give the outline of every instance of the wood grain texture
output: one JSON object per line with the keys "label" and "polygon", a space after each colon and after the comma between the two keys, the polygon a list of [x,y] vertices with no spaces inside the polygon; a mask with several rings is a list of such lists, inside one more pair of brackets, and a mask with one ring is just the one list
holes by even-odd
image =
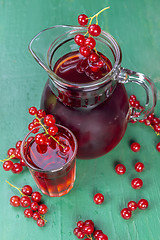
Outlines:
{"label": "wood grain texture", "polygon": [[[79,219],[92,219],[95,223],[96,227],[101,229],[108,235],[110,240],[160,240],[160,230],[160,184],[160,153],[156,152],[155,145],[160,139],[153,133],[152,129],[138,123],[133,125],[129,124],[125,135],[121,142],[112,152],[101,158],[89,161],[77,161],[77,177],[73,190],[65,196],[58,198],[43,197],[44,202],[48,205],[50,211],[46,214],[47,224],[44,228],[38,228],[33,220],[24,218],[22,208],[14,208],[9,205],[9,200],[12,195],[18,194],[14,189],[9,187],[5,182],[5,179],[20,187],[26,184],[31,184],[36,191],[37,188],[27,169],[19,176],[4,172],[1,165],[0,172],[1,211],[0,218],[0,240],[6,240],[15,239],[20,240],[37,239],[74,240],[73,229]],[[76,0],[43,0],[22,1],[0,0],[0,124],[0,151],[1,159],[5,158],[8,148],[13,147],[17,141],[25,136],[30,118],[27,113],[29,107],[33,105],[39,107],[41,95],[47,76],[43,69],[41,69],[31,56],[27,48],[29,42],[35,34],[45,28],[58,24],[77,24],[77,14],[84,13],[90,16],[109,4],[112,8],[99,17],[102,28],[114,36],[121,46],[123,55],[122,65],[127,68],[144,73],[153,79],[158,91],[158,100],[160,100],[160,46],[159,42],[160,36],[160,1],[145,0],[123,1],[115,0],[109,3],[103,0],[96,1]],[[137,210],[133,215],[132,219],[128,221],[123,220],[120,215],[120,210],[126,206],[128,201],[133,200],[137,201],[141,198],[149,199],[149,208],[145,211]],[[144,187],[137,191],[131,188],[130,184],[131,178],[140,176],[144,182]],[[124,176],[118,176],[114,170],[114,163],[118,160],[125,164],[127,171]],[[135,154],[129,150],[129,142],[132,138],[142,145],[141,151]],[[98,206],[93,203],[93,195],[98,192],[102,192],[105,197],[104,205]],[[145,163],[145,171],[139,174],[134,171],[133,164],[136,159]],[[137,91],[140,97],[140,91],[134,86],[128,86],[129,93]],[[154,112],[160,117],[160,103],[159,101]]]}

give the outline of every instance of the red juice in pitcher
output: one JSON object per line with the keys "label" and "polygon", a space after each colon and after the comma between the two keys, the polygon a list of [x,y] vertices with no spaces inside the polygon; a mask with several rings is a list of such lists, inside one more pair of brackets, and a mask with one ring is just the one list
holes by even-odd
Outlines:
{"label": "red juice in pitcher", "polygon": [[[56,117],[56,121],[70,129],[76,136],[78,143],[78,150],[77,157],[83,159],[95,158],[105,154],[114,148],[122,138],[126,129],[128,121],[128,111],[129,107],[128,102],[128,97],[124,85],[116,83],[115,89],[111,86],[109,90],[111,92],[111,96],[107,96],[107,91],[109,83],[104,87],[92,93],[87,92],[85,97],[85,90],[82,96],[78,96],[79,92],[74,89],[73,91],[59,88],[59,93],[58,97],[54,91],[51,86],[47,81],[41,100],[41,106],[47,113],[51,113]],[[112,65],[109,59],[99,52],[99,54],[103,60],[104,66],[97,71],[97,69],[92,67],[86,58],[85,58],[77,51],[71,52],[61,57],[55,64],[53,70],[57,76],[71,84],[71,89],[73,84],[91,84],[107,75],[112,69]]]}

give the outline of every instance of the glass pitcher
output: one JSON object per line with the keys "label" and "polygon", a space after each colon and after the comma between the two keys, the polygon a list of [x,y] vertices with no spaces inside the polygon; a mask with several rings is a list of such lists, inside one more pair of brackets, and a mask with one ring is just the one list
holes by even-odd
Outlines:
{"label": "glass pitcher", "polygon": [[[113,149],[121,140],[126,130],[129,120],[133,120],[135,121],[146,118],[151,113],[152,113],[156,104],[156,92],[154,84],[149,78],[142,74],[121,67],[122,56],[120,47],[114,38],[109,34],[103,31],[96,39],[96,49],[108,58],[111,62],[113,67],[111,71],[101,79],[86,83],[74,83],[60,78],[53,70],[56,62],[64,55],[78,50],[78,46],[74,43],[74,36],[77,34],[86,34],[86,27],[72,26],[58,25],[44,30],[36,35],[31,41],[29,45],[29,49],[32,55],[39,64],[45,69],[48,74],[48,79],[44,88],[41,100],[41,108],[45,110],[47,114],[51,113],[56,117],[57,123],[64,125],[74,133],[78,142],[78,152],[77,157],[81,159],[90,159],[100,157]],[[145,88],[146,97],[146,101],[144,109],[138,112],[129,106],[128,96],[124,85],[129,82],[135,83]]]}

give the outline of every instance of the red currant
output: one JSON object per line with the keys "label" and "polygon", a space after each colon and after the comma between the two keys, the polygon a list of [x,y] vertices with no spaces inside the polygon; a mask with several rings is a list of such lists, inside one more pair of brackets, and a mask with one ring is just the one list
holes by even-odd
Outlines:
{"label": "red currant", "polygon": [[94,228],[94,222],[91,220],[87,220],[83,223],[86,225],[92,225]]}
{"label": "red currant", "polygon": [[29,114],[34,115],[37,113],[37,108],[35,107],[30,107],[29,110]]}
{"label": "red currant", "polygon": [[76,235],[78,239],[83,239],[85,237],[85,233],[79,229],[80,230],[76,233],[78,234]]}
{"label": "red currant", "polygon": [[99,60],[97,64],[98,67],[101,68],[105,65],[104,64],[103,60]]}
{"label": "red currant", "polygon": [[3,169],[6,171],[10,171],[13,167],[14,165],[12,161],[10,160],[8,160],[4,162],[3,165]]}
{"label": "red currant", "polygon": [[84,45],[90,48],[90,49],[94,49],[96,45],[96,42],[94,38],[90,37],[88,37],[85,41]]}
{"label": "red currant", "polygon": [[91,24],[88,28],[88,33],[92,36],[96,36],[96,37],[100,35],[101,31],[101,29],[99,25],[95,24]]}
{"label": "red currant", "polygon": [[93,234],[93,236],[96,240],[99,234],[103,234],[103,231],[101,230],[95,230]]}
{"label": "red currant", "polygon": [[89,57],[89,56],[91,52],[91,51],[88,47],[84,46],[81,46],[79,49],[81,55],[85,57]]}
{"label": "red currant", "polygon": [[82,14],[78,16],[78,23],[82,26],[83,26],[87,25],[88,21],[88,17],[84,14]]}
{"label": "red currant", "polygon": [[39,207],[38,203],[36,202],[32,202],[30,206],[33,211],[37,211]]}
{"label": "red currant", "polygon": [[22,157],[21,158],[20,148],[17,148],[15,151],[15,156],[17,159],[21,159]]}
{"label": "red currant", "polygon": [[41,118],[45,117],[46,114],[44,110],[41,109],[37,111],[37,117],[41,119]]}
{"label": "red currant", "polygon": [[160,132],[160,122],[159,124],[155,124],[154,127],[154,131],[158,133]]}
{"label": "red currant", "polygon": [[54,115],[49,114],[45,116],[44,119],[44,124],[48,126],[49,126],[49,127],[54,125],[56,121],[54,117],[52,116]]}
{"label": "red currant", "polygon": [[130,149],[134,152],[136,152],[140,151],[141,146],[140,145],[139,143],[135,142],[133,143],[132,143],[130,147],[132,148]]}
{"label": "red currant", "polygon": [[144,169],[144,164],[141,162],[137,162],[135,165],[135,170],[138,172],[142,172]]}
{"label": "red currant", "polygon": [[31,199],[27,196],[23,196],[22,198],[21,196],[20,202],[21,206],[27,208],[25,207],[29,207],[31,203]]}
{"label": "red currant", "polygon": [[48,131],[49,135],[53,136],[58,132],[58,128],[55,124],[54,126],[49,127]]}
{"label": "red currant", "polygon": [[48,208],[45,204],[41,204],[38,209],[38,212],[41,214],[46,214],[48,210]]}
{"label": "red currant", "polygon": [[40,218],[40,219],[37,220],[37,224],[39,227],[43,227],[45,225],[45,221],[44,220]]}
{"label": "red currant", "polygon": [[135,107],[135,101],[131,99],[129,99],[129,104],[132,106],[130,107]]}
{"label": "red currant", "polygon": [[20,159],[20,162],[21,166],[26,166],[26,164],[24,160],[22,159]]}
{"label": "red currant", "polygon": [[32,193],[32,187],[28,185],[24,185],[26,186],[23,186],[22,190],[21,190],[24,195],[26,195],[30,196]]}
{"label": "red currant", "polygon": [[16,148],[20,148],[22,143],[22,141],[17,141],[16,146]]}
{"label": "red currant", "polygon": [[96,193],[98,194],[95,194],[93,199],[95,203],[99,205],[103,203],[104,201],[104,196],[100,193]]}
{"label": "red currant", "polygon": [[83,229],[84,233],[88,235],[93,233],[94,231],[94,226],[92,225],[86,225],[86,223],[83,227]]}
{"label": "red currant", "polygon": [[34,139],[34,137],[32,136],[27,139],[27,144],[30,144]]}
{"label": "red currant", "polygon": [[24,212],[24,216],[28,218],[31,218],[33,215],[33,211],[30,209],[25,209]]}
{"label": "red currant", "polygon": [[37,221],[39,218],[40,220],[40,214],[38,212],[34,212],[32,218]]}
{"label": "red currant", "polygon": [[79,230],[79,228],[77,226],[76,228],[74,228],[73,232],[75,236],[76,234],[76,237]]}
{"label": "red currant", "polygon": [[146,120],[145,118],[144,123],[146,126],[150,126],[151,124],[151,120],[147,119]]}
{"label": "red currant", "polygon": [[85,42],[85,36],[81,34],[77,34],[74,38],[75,43],[80,46],[84,46]]}
{"label": "red currant", "polygon": [[94,63],[98,62],[99,58],[99,57],[96,53],[92,53],[91,55],[90,53],[89,60],[89,61]]}
{"label": "red currant", "polygon": [[135,103],[135,108],[137,108],[138,109],[140,105],[140,102],[136,100]]}
{"label": "red currant", "polygon": [[82,221],[78,221],[77,223],[77,227],[80,228],[82,228],[84,224],[84,222]]}
{"label": "red currant", "polygon": [[147,118],[148,120],[152,120],[154,117],[154,113],[151,113]]}
{"label": "red currant", "polygon": [[160,141],[158,144],[157,142],[156,148],[159,153],[160,151]]}
{"label": "red currant", "polygon": [[18,196],[12,196],[10,199],[10,204],[15,207],[21,206],[20,205],[20,197]]}
{"label": "red currant", "polygon": [[108,240],[108,236],[103,233],[99,233],[96,239],[97,240]]}
{"label": "red currant", "polygon": [[146,199],[142,199],[138,201],[138,208],[142,210],[146,210],[144,209],[148,208],[148,201]]}
{"label": "red currant", "polygon": [[14,163],[14,164],[11,170],[13,173],[18,174],[21,172],[22,172],[23,168],[21,164],[19,163]]}
{"label": "red currant", "polygon": [[135,189],[139,189],[143,186],[143,182],[140,178],[136,178],[131,181],[131,186]]}
{"label": "red currant", "polygon": [[116,173],[120,175],[123,175],[126,171],[126,167],[122,164],[117,164],[115,168]]}
{"label": "red currant", "polygon": [[33,192],[31,196],[32,201],[36,202],[40,202],[42,197],[42,195],[38,192]]}
{"label": "red currant", "polygon": [[125,208],[121,210],[121,214],[122,218],[126,219],[127,220],[131,218],[132,214],[131,210],[127,209],[129,208]]}
{"label": "red currant", "polygon": [[160,123],[160,119],[156,117],[153,117],[152,119],[152,123],[153,125],[158,124]]}
{"label": "red currant", "polygon": [[136,96],[135,95],[131,95],[130,98],[131,99],[134,101],[136,101]]}
{"label": "red currant", "polygon": [[136,210],[138,205],[137,204],[135,201],[131,201],[129,202],[128,203],[128,209],[131,211],[135,211]]}
{"label": "red currant", "polygon": [[46,145],[47,144],[47,140],[46,136],[42,133],[40,133],[36,135],[35,138],[35,142],[39,145]]}
{"label": "red currant", "polygon": [[[7,154],[10,158],[12,155],[15,155],[15,150],[17,149],[13,148],[10,148],[7,153]],[[15,157],[15,156],[11,158],[13,159],[17,158]]]}

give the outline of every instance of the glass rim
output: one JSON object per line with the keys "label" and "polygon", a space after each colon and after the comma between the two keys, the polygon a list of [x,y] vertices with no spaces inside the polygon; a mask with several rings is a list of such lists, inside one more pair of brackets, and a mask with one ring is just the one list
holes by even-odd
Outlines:
{"label": "glass rim", "polygon": [[[45,65],[32,49],[32,44],[35,39],[41,35],[39,34],[41,34],[46,31],[55,28],[65,28],[69,27],[73,29],[74,30],[66,31],[63,35],[63,37],[66,33],[66,35],[73,32],[72,31],[81,30],[86,30],[86,27],[77,26],[69,25],[57,25],[50,27],[43,30],[33,37],[28,46],[30,52],[34,58],[44,69],[49,75],[51,80],[55,82],[58,85],[62,87],[73,88],[81,89],[85,89],[93,87],[98,87],[103,84],[110,80],[111,76],[112,76],[117,73],[117,67],[119,67],[121,63],[122,56],[121,49],[119,45],[112,35],[104,31],[102,31],[100,36],[97,37],[104,38],[107,40],[108,39],[113,46],[115,50],[116,54],[115,53],[116,57],[115,62],[110,72],[103,77],[99,79],[92,82],[84,83],[70,83],[70,82],[63,79],[56,75],[49,67],[50,66],[46,67]],[[53,41],[48,50],[49,51],[50,48],[57,39],[59,39],[62,35],[61,35]],[[49,61],[48,58],[48,51],[46,54],[47,56],[47,61]]]}
{"label": "glass rim", "polygon": [[67,128],[66,127],[59,124],[55,124],[56,126],[64,129],[71,134],[72,137],[74,141],[75,145],[73,153],[70,159],[61,167],[57,169],[51,170],[44,170],[34,166],[27,161],[25,156],[24,153],[23,148],[26,142],[26,140],[31,133],[33,133],[34,130],[40,128],[42,129],[44,127],[40,126],[36,127],[29,132],[24,138],[21,145],[20,151],[22,158],[26,164],[27,166],[28,167],[33,170],[37,172],[45,173],[52,174],[50,173],[55,173],[64,169],[68,167],[68,164],[69,166],[72,161],[73,163],[73,161],[76,157],[78,146],[77,140],[73,133]]}

